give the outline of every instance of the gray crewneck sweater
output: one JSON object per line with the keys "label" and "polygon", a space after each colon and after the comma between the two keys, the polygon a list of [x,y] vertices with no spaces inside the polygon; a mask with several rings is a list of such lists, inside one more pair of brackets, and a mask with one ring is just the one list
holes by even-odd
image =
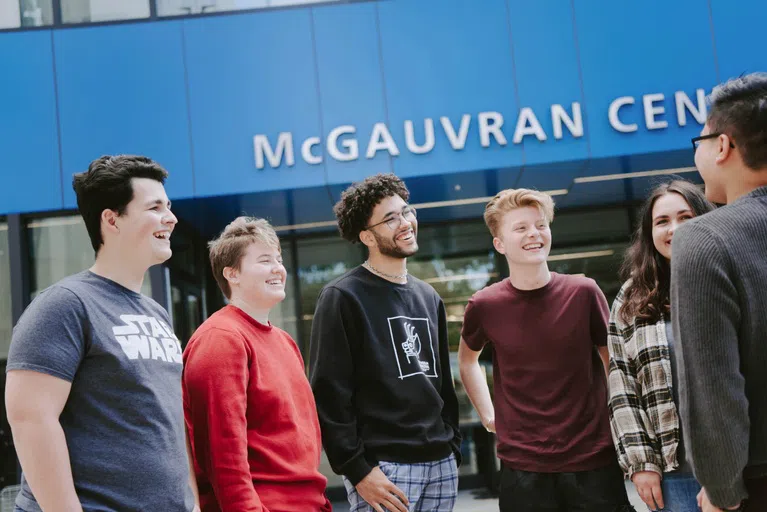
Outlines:
{"label": "gray crewneck sweater", "polygon": [[728,205],[686,223],[678,229],[673,241],[671,291],[673,331],[678,342],[675,356],[680,382],[680,409],[685,446],[697,479],[705,488],[712,503],[721,508],[734,506],[747,496],[743,478],[767,475],[767,187],[761,187]]}

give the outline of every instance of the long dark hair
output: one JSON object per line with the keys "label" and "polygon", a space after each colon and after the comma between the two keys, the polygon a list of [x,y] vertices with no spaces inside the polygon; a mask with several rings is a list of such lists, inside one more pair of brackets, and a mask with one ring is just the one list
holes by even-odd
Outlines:
{"label": "long dark hair", "polygon": [[713,210],[714,206],[707,200],[704,193],[695,185],[685,180],[677,179],[657,186],[651,193],[643,205],[641,212],[641,221],[635,232],[631,246],[626,252],[621,269],[621,275],[624,280],[632,280],[624,292],[624,300],[619,312],[621,317],[627,324],[632,323],[634,319],[649,323],[656,323],[670,311],[670,263],[655,249],[652,232],[652,213],[654,205],[658,198],[670,193],[679,194],[687,203],[696,217]]}

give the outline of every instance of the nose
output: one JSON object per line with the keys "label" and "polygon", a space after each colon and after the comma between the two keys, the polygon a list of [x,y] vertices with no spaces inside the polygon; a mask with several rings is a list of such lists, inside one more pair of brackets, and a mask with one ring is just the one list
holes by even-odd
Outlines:
{"label": "nose", "polygon": [[679,223],[675,220],[671,222],[669,226],[668,233],[669,235],[673,235],[676,229],[679,225]]}
{"label": "nose", "polygon": [[163,221],[166,225],[167,224],[174,226],[178,223],[178,219],[177,218],[173,213],[172,211],[168,210],[167,209],[167,213]]}

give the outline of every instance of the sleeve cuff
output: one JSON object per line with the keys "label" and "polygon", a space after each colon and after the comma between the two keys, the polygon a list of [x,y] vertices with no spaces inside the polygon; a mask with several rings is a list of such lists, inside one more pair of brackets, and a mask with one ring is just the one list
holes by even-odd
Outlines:
{"label": "sleeve cuff", "polygon": [[350,461],[349,462],[344,470],[344,476],[355,486],[370,473],[373,469],[365,459],[363,455],[360,455]]}
{"label": "sleeve cuff", "polygon": [[650,471],[658,473],[662,478],[663,474],[662,470],[657,464],[650,462],[645,462],[643,463],[637,464],[630,466],[628,472],[627,476],[630,480],[635,473],[643,471]]}
{"label": "sleeve cuff", "polygon": [[742,501],[748,497],[748,493],[745,487],[745,484],[742,478],[738,478],[732,486],[724,487],[714,487],[704,486],[706,492],[711,504],[721,509],[725,509],[739,505]]}

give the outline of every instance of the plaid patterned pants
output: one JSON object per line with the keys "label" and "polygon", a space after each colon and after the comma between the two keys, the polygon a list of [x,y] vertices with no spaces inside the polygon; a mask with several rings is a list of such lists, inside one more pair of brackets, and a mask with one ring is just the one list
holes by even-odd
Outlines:
{"label": "plaid patterned pants", "polygon": [[[380,461],[378,466],[391,482],[404,492],[410,503],[409,512],[452,512],[456,500],[458,483],[457,464],[453,454],[447,458],[433,462],[409,464]],[[373,508],[361,498],[352,484],[344,476],[343,480],[351,507],[351,512],[374,512]]]}

